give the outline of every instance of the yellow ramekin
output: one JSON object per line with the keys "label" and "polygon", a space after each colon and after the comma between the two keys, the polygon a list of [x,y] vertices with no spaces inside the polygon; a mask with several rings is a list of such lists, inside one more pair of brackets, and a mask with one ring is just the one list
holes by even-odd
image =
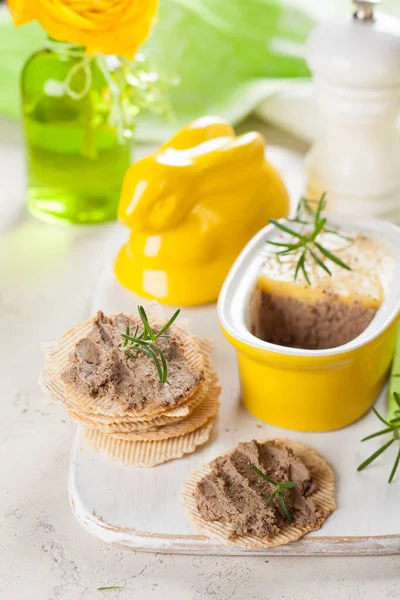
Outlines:
{"label": "yellow ramekin", "polygon": [[249,298],[254,287],[266,252],[265,242],[277,232],[274,226],[266,226],[248,243],[232,267],[221,290],[218,303],[218,316],[224,334],[237,351],[238,362],[241,384],[242,402],[249,412],[263,421],[280,427],[309,432],[332,430],[346,426],[361,417],[372,405],[383,385],[393,356],[397,321],[400,308],[400,229],[393,224],[373,219],[355,219],[336,215],[331,219],[344,230],[359,231],[382,241],[392,249],[395,259],[395,270],[394,281],[384,302],[367,329],[352,341],[339,347],[325,350],[306,350],[290,348],[265,342],[252,335],[247,327]]}

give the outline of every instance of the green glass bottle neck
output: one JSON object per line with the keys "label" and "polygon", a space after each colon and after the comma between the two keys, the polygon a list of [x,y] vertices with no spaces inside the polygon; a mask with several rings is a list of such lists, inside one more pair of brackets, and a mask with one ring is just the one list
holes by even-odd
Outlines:
{"label": "green glass bottle neck", "polygon": [[45,44],[46,49],[50,50],[56,53],[70,55],[68,56],[83,57],[85,54],[85,48],[84,46],[73,43],[57,40],[49,35],[47,37]]}

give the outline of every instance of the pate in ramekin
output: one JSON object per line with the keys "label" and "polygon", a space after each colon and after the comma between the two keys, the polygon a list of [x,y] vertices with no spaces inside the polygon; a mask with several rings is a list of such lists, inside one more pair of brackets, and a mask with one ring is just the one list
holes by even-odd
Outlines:
{"label": "pate in ramekin", "polygon": [[318,253],[330,270],[331,276],[312,259],[306,267],[307,282],[301,268],[293,281],[300,254],[292,253],[276,257],[273,252],[284,249],[285,233],[275,224],[264,227],[246,246],[234,264],[222,288],[218,304],[219,320],[225,335],[237,350],[243,405],[255,416],[274,425],[302,431],[324,431],[339,428],[351,423],[364,414],[375,400],[384,382],[394,352],[395,330],[400,304],[400,228],[383,221],[335,215],[329,217],[339,235],[324,233],[318,239],[327,251],[340,258],[351,269],[345,269]]}

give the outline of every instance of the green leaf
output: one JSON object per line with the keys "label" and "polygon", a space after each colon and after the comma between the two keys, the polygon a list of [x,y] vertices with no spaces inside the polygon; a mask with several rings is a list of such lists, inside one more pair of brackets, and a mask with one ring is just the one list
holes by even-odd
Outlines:
{"label": "green leaf", "polygon": [[274,490],[271,494],[266,501],[266,506],[269,507],[272,503],[275,497],[277,496],[282,509],[288,521],[292,522],[291,516],[286,506],[283,494],[283,490],[296,487],[296,482],[283,482],[279,483],[275,481],[261,471],[253,464],[251,464],[251,468],[262,478],[271,484],[275,486]]}
{"label": "green leaf", "polygon": [[324,211],[326,204],[326,192],[324,192],[321,197],[318,203],[317,209],[315,215],[315,222],[318,223],[320,219],[320,216],[323,209]]}
{"label": "green leaf", "polygon": [[270,223],[274,224],[277,228],[293,236],[299,238],[297,239],[305,240],[304,236],[301,234],[290,228],[281,222],[275,219],[270,219]]}
{"label": "green leaf", "polygon": [[357,469],[357,471],[361,471],[374,461],[377,458],[389,447],[393,444],[395,440],[393,439],[392,439],[375,452],[360,465]]}
{"label": "green leaf", "polygon": [[152,360],[156,367],[160,381],[161,383],[165,383],[164,379],[164,375],[158,358],[152,347],[150,345],[146,348],[142,348],[141,351],[142,352],[152,359]]}
{"label": "green leaf", "polygon": [[365,437],[361,440],[363,442],[385,434],[389,433],[393,431],[393,427],[389,427],[384,429],[369,435]]}
{"label": "green leaf", "polygon": [[152,342],[151,340],[147,339],[143,339],[135,337],[129,336],[128,337],[124,334],[121,333],[120,335],[133,345],[130,346],[130,348],[134,348],[135,345],[146,346],[144,347],[149,346]]}
{"label": "green leaf", "polygon": [[291,253],[304,246],[305,245],[301,242],[294,244],[284,243],[280,243],[269,241],[266,242],[274,246],[281,247],[285,248],[286,249],[275,253],[275,255],[283,255]]}
{"label": "green leaf", "polygon": [[286,505],[283,494],[279,492],[278,496],[278,500],[282,510],[283,511],[286,518],[289,523],[292,523],[292,517]]}
{"label": "green leaf", "polygon": [[143,323],[144,328],[149,338],[153,341],[155,340],[155,337],[153,332],[149,324],[146,312],[145,311],[144,307],[139,305],[138,308],[139,315]]}
{"label": "green leaf", "polygon": [[167,367],[167,363],[164,354],[162,350],[159,346],[155,345],[151,346],[158,354],[161,362],[162,378],[160,378],[161,382],[161,383],[165,383],[167,380],[167,376],[168,372]]}
{"label": "green leaf", "polygon": [[297,280],[298,274],[303,265],[303,264],[305,260],[305,252],[303,252],[299,259],[295,269],[294,280],[295,281]]}
{"label": "green leaf", "polygon": [[321,219],[315,226],[315,228],[311,235],[310,234],[309,241],[313,243],[319,234],[323,229],[327,221],[326,217],[325,219]]}
{"label": "green leaf", "polygon": [[380,414],[373,405],[371,408],[375,415],[381,422],[389,427],[391,426],[390,422],[389,422],[383,418]]}
{"label": "green leaf", "polygon": [[296,245],[295,244],[281,243],[268,240],[267,239],[266,243],[275,246],[280,247],[284,247],[288,249],[289,250],[293,250]]}
{"label": "green leaf", "polygon": [[388,483],[390,484],[393,480],[395,476],[396,472],[400,462],[400,448],[399,448],[394,464],[390,475],[389,478]]}
{"label": "green leaf", "polygon": [[400,322],[399,322],[396,329],[396,343],[389,383],[388,402],[388,409],[386,417],[390,423],[393,419],[398,419],[400,406],[399,405],[400,381]]}
{"label": "green leaf", "polygon": [[308,215],[314,219],[315,215],[315,211],[313,211],[309,204],[309,200],[303,197],[302,199],[301,197],[298,207],[298,211],[304,210],[304,211],[308,213]]}
{"label": "green leaf", "polygon": [[280,256],[290,254],[293,252],[293,249],[289,249],[281,251],[275,253],[276,256]]}
{"label": "green leaf", "polygon": [[[303,254],[304,258],[301,264],[301,269],[303,273],[305,279],[310,286],[311,284],[311,282],[308,276],[305,266],[305,251]],[[296,276],[295,279],[296,281]]]}
{"label": "green leaf", "polygon": [[279,492],[279,487],[276,487],[274,491],[271,494],[267,500],[266,498],[266,507],[269,508],[273,502],[277,493]]}
{"label": "green leaf", "polygon": [[166,383],[168,375],[168,368],[166,359],[164,354],[162,348],[155,343],[156,339],[165,338],[170,337],[164,334],[179,315],[180,311],[179,308],[165,325],[161,329],[156,336],[149,324],[145,309],[139,305],[138,312],[143,324],[144,332],[137,338],[138,326],[136,326],[134,336],[129,335],[129,327],[126,328],[126,333],[120,333],[125,342],[119,349],[124,352],[132,359],[136,358],[134,352],[140,352],[149,357],[154,363],[158,373],[161,384]]}
{"label": "green leaf", "polygon": [[123,347],[126,347],[128,344],[128,338],[130,338],[130,330],[129,326],[127,326],[125,332],[125,334],[121,334],[122,337],[125,338]]}
{"label": "green leaf", "polygon": [[311,224],[307,221],[302,220],[296,217],[297,218],[292,218],[286,217],[286,221],[300,224],[304,225],[308,225]]}
{"label": "green leaf", "polygon": [[327,228],[325,226],[324,231],[327,233],[329,233],[350,242],[354,239],[350,237],[338,232],[339,231],[333,230],[335,229]]}
{"label": "green leaf", "polygon": [[332,274],[331,272],[324,262],[315,254],[311,248],[308,248],[310,254],[315,262],[324,270],[331,276]]}
{"label": "green leaf", "polygon": [[261,471],[253,464],[251,466],[252,470],[256,472],[259,476],[268,482],[276,486],[279,485],[278,482],[275,481]]}
{"label": "green leaf", "polygon": [[167,322],[162,328],[155,336],[155,339],[159,338],[162,335],[169,329],[175,320],[176,320],[180,313],[180,309],[178,309]]}
{"label": "green leaf", "polygon": [[351,271],[351,269],[347,264],[342,261],[336,256],[329,251],[321,245],[315,241],[314,243],[316,247],[320,250],[320,252],[330,260],[338,265],[343,268],[347,270]]}
{"label": "green leaf", "polygon": [[296,487],[297,483],[293,481],[289,481],[287,482],[283,482],[279,484],[279,488],[282,490],[286,489],[290,489]]}

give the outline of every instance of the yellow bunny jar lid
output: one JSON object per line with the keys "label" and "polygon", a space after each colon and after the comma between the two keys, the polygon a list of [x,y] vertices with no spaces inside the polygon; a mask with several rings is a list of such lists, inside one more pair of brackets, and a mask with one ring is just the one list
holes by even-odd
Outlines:
{"label": "yellow bunny jar lid", "polygon": [[236,137],[232,127],[219,117],[202,117],[184,127],[154,153],[132,164],[125,177],[118,212],[118,219],[131,230],[128,242],[120,250],[115,263],[115,272],[118,279],[124,286],[141,296],[156,299],[167,304],[194,305],[214,301],[233,262],[248,240],[273,217],[280,218],[288,213],[289,199],[283,181],[275,169],[265,158],[265,141],[259,133],[252,132]]}

